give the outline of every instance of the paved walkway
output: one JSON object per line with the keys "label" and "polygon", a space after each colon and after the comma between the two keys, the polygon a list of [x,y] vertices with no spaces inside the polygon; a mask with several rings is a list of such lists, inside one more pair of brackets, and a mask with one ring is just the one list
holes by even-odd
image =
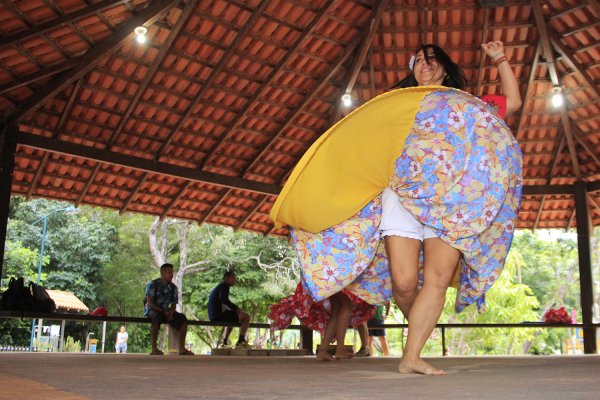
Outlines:
{"label": "paved walkway", "polygon": [[453,357],[428,359],[436,366],[446,369],[449,374],[438,378],[395,373],[399,359],[395,358],[376,358],[347,360],[334,363],[317,363],[313,357],[258,357],[178,356],[114,355],[0,353],[0,399],[71,400],[96,399],[144,399],[241,399],[245,400],[300,399],[332,400],[337,399],[464,399],[525,399],[529,400],[546,399],[600,399],[600,356],[564,356],[459,358]]}

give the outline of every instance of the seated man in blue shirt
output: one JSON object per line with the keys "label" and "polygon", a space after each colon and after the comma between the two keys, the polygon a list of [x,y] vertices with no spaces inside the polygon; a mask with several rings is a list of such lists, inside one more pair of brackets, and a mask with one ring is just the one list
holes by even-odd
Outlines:
{"label": "seated man in blue shirt", "polygon": [[[250,347],[246,341],[245,335],[250,323],[250,317],[248,313],[240,310],[238,306],[233,303],[229,300],[229,293],[230,287],[235,285],[236,279],[236,274],[232,271],[224,272],[223,281],[216,286],[209,295],[208,312],[210,321],[219,322],[228,322],[240,324],[240,332],[236,347],[241,348],[246,348]],[[225,328],[225,336],[223,342],[223,346],[228,346],[228,341],[232,328],[230,325]]]}
{"label": "seated man in blue shirt", "polygon": [[174,271],[173,264],[165,263],[160,268],[161,277],[152,281],[147,284],[145,294],[146,298],[144,315],[152,321],[151,332],[152,355],[163,355],[163,352],[158,349],[157,344],[157,339],[161,323],[167,323],[173,328],[178,331],[179,341],[179,355],[193,355],[193,353],[185,348],[185,342],[187,331],[187,319],[185,315],[176,311],[175,310],[178,300],[178,292],[177,288],[172,282]]}

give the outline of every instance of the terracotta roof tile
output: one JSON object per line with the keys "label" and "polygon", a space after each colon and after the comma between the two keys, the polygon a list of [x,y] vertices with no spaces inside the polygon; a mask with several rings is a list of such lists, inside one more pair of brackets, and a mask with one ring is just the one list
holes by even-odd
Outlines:
{"label": "terracotta roof tile", "polygon": [[[196,3],[174,38],[170,35],[185,9],[187,1],[173,7],[148,26],[148,43],[142,46],[129,38],[95,61],[92,69],[80,78],[65,83],[20,122],[19,130],[35,139],[52,138],[53,142],[19,145],[12,192],[29,196],[42,196],[126,210],[217,223],[272,234],[286,234],[286,229],[275,230],[267,217],[276,191],[270,185],[256,191],[231,188],[223,179],[235,178],[244,188],[253,182],[281,185],[301,155],[336,119],[349,111],[338,107],[354,58],[348,54],[348,46],[362,37],[372,18],[376,0],[268,1],[261,14],[255,13],[262,1],[219,0]],[[383,92],[407,74],[411,51],[423,41],[439,43],[466,71],[470,91],[483,93],[501,93],[497,70],[482,60],[479,45],[487,25],[487,39],[503,40],[522,91],[529,90],[522,112],[508,119],[524,152],[524,185],[550,185],[573,184],[575,173],[560,116],[550,105],[551,84],[545,59],[541,59],[532,81],[528,84],[539,34],[529,1],[507,0],[504,6],[484,11],[475,0],[420,2],[416,0],[389,0],[359,71],[352,93],[357,105]],[[99,2],[49,0],[12,3],[20,12],[0,4],[1,36],[25,35],[5,46],[0,39],[0,107],[6,117],[77,63],[77,58],[98,47],[153,2],[146,1],[114,2],[113,6],[38,33],[26,34],[29,29],[60,19],[57,9],[67,16]],[[591,6],[563,0],[545,0],[542,6],[548,29],[567,51],[566,57],[556,51],[556,67],[567,98],[577,157],[584,180],[597,183],[600,173],[600,126],[598,94],[600,29]],[[543,196],[525,195],[518,227],[563,227],[574,224],[570,194]],[[599,203],[591,208],[594,224],[600,224]],[[599,192],[589,193],[590,202],[600,203]],[[220,176],[221,186],[209,180]]]}

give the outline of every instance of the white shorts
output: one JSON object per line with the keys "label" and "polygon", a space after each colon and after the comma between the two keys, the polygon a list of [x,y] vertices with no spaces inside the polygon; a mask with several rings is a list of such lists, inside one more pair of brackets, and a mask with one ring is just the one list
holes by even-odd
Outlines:
{"label": "white shorts", "polygon": [[382,198],[382,217],[380,227],[382,237],[387,236],[397,236],[414,239],[422,241],[426,239],[437,237],[432,229],[423,225],[408,211],[403,207],[399,198],[393,190],[387,188],[383,191]]}

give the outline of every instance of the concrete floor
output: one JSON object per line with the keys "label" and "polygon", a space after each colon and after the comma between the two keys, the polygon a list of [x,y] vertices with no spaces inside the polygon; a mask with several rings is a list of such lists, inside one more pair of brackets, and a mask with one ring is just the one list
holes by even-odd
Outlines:
{"label": "concrete floor", "polygon": [[0,399],[71,400],[96,399],[245,399],[318,399],[322,400],[345,399],[525,399],[529,400],[546,399],[600,399],[600,356],[576,356],[429,358],[430,363],[447,370],[448,376],[432,377],[396,374],[398,358],[375,358],[346,360],[335,363],[317,363],[313,357],[256,357],[182,356],[114,355],[0,353]]}

